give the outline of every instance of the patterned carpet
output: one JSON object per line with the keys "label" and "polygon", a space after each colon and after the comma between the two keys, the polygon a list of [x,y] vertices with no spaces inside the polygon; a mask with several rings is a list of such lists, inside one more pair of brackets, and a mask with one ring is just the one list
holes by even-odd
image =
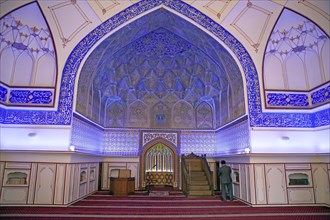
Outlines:
{"label": "patterned carpet", "polygon": [[207,220],[296,220],[325,220],[330,219],[330,208],[325,207],[307,206],[283,207],[251,207],[242,202],[236,200],[232,202],[221,202],[218,195],[213,197],[197,198],[186,198],[181,192],[169,191],[151,191],[149,195],[147,192],[138,192],[133,195],[120,197],[108,195],[108,192],[98,192],[68,207],[0,207],[0,213],[1,219],[18,219],[22,220],[27,219],[52,219],[73,219],[77,220],[82,219],[86,220],[92,219],[145,220],[200,220],[198,219]]}

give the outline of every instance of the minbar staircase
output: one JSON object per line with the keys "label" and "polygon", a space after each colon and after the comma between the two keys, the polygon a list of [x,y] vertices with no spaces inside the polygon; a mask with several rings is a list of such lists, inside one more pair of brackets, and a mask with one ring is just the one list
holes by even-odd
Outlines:
{"label": "minbar staircase", "polygon": [[190,197],[194,197],[213,196],[214,194],[213,186],[212,181],[212,177],[211,179],[212,174],[209,167],[205,157],[200,157],[194,154],[190,154],[190,155],[182,157],[182,167],[183,191],[186,196]]}

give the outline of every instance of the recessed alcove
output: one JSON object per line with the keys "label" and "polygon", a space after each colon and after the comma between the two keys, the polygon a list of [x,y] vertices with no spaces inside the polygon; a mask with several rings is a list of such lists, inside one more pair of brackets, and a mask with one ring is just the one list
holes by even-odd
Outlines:
{"label": "recessed alcove", "polygon": [[28,174],[22,172],[16,171],[12,172],[10,172],[7,174],[7,178],[6,185],[25,185],[27,184],[27,180]]}
{"label": "recessed alcove", "polygon": [[289,179],[289,185],[292,186],[307,186],[311,183],[309,183],[309,178],[308,174],[304,173],[293,173],[288,175]]}
{"label": "recessed alcove", "polygon": [[82,183],[86,182],[87,178],[87,174],[86,170],[84,170],[80,172],[80,183]]}
{"label": "recessed alcove", "polygon": [[78,83],[77,102],[76,108],[77,112],[105,128],[121,128],[125,127],[144,128],[215,129],[236,119],[245,114],[245,106],[242,74],[236,62],[226,48],[208,34],[191,23],[166,9],[162,8],[149,13],[126,25],[103,40],[92,52],[83,65]]}

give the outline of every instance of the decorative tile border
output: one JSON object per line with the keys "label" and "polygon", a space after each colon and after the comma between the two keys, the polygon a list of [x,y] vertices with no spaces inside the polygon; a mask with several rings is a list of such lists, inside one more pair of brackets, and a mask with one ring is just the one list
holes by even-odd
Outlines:
{"label": "decorative tile border", "polygon": [[320,89],[316,90],[311,93],[312,104],[313,106],[322,104],[328,102],[330,102],[330,84],[329,82],[326,86]]}
{"label": "decorative tile border", "polygon": [[189,18],[206,29],[227,45],[237,57],[241,65],[245,75],[247,88],[248,106],[248,110],[251,127],[295,127],[299,128],[310,127],[318,127],[330,124],[330,109],[323,110],[315,113],[264,113],[262,112],[258,74],[252,59],[241,43],[236,39],[226,30],[210,18],[191,6],[179,0],[142,0],[119,13],[109,19],[96,28],[78,43],[69,56],[63,71],[60,89],[58,111],[16,110],[0,108],[0,123],[9,124],[38,124],[61,125],[70,125],[72,118],[73,98],[75,78],[79,67],[83,59],[91,48],[108,33],[133,18],[162,4],[167,7]]}
{"label": "decorative tile border", "polygon": [[54,96],[54,89],[50,89],[30,88],[21,88],[19,89],[15,88],[11,88],[7,86],[3,85],[0,85],[0,102],[5,105],[12,106],[18,106],[37,107],[35,106],[46,107],[53,106]]}
{"label": "decorative tile border", "polygon": [[266,92],[267,102],[267,107],[289,107],[287,108],[296,107],[309,107],[308,93],[300,93],[302,94],[297,93],[275,92]]}
{"label": "decorative tile border", "polygon": [[1,85],[0,86],[0,102],[6,102],[7,98],[8,90],[9,89]]}
{"label": "decorative tile border", "polygon": [[303,108],[313,108],[327,103],[330,102],[330,83],[329,83],[317,88],[310,92],[297,92],[293,93],[282,91],[266,91],[266,95],[267,107],[284,108],[295,108],[299,107],[300,109]]}
{"label": "decorative tile border", "polygon": [[177,133],[165,132],[142,132],[142,145],[144,146],[148,143],[155,139],[160,137],[165,139],[172,143],[173,145],[177,147],[178,144],[177,143],[178,138],[177,137]]}

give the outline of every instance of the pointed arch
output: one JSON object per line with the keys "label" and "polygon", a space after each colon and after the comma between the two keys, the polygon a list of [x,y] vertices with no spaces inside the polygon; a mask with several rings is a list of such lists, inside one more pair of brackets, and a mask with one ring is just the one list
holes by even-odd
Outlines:
{"label": "pointed arch", "polygon": [[144,146],[143,147],[140,158],[141,164],[141,186],[144,187],[146,186],[146,153],[154,146],[158,144],[161,144],[165,146],[173,152],[173,186],[177,188],[178,182],[179,171],[178,168],[179,158],[177,150],[174,144],[167,140],[161,137],[159,137],[149,142]]}

